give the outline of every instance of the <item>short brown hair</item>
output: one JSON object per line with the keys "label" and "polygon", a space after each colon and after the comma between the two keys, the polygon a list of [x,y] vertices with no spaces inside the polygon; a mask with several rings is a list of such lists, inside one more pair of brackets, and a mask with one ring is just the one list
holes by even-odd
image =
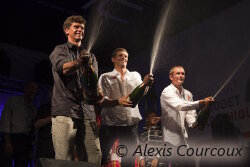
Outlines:
{"label": "short brown hair", "polygon": [[112,53],[112,58],[116,56],[117,52],[122,51],[129,53],[128,52],[125,48],[116,48]]}
{"label": "short brown hair", "polygon": [[180,66],[175,66],[171,67],[169,74],[170,75],[172,75],[175,68],[179,67],[184,69],[184,67]]}
{"label": "short brown hair", "polygon": [[157,113],[154,111],[150,111],[146,112],[146,119],[147,119],[151,116],[153,115],[153,117],[157,117]]}
{"label": "short brown hair", "polygon": [[86,21],[82,16],[78,15],[74,15],[69,17],[64,21],[63,26],[63,30],[68,29],[69,29],[72,24],[73,23],[77,23],[84,24],[85,26],[86,22]]}

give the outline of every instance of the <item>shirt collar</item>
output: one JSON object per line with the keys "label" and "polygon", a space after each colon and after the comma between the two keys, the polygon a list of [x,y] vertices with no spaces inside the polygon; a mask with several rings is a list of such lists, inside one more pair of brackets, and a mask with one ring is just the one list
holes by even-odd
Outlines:
{"label": "shirt collar", "polygon": [[81,45],[78,47],[72,44],[71,42],[67,41],[67,46],[71,49],[75,49],[82,50],[83,49],[83,45]]}
{"label": "shirt collar", "polygon": [[[112,72],[112,75],[116,75],[114,76],[120,75],[120,74],[115,68]],[[128,75],[130,72],[127,68],[126,71],[125,75]]]}
{"label": "shirt collar", "polygon": [[179,91],[172,83],[170,84],[173,90],[178,94],[184,95],[184,88],[182,86],[182,90],[180,94]]}

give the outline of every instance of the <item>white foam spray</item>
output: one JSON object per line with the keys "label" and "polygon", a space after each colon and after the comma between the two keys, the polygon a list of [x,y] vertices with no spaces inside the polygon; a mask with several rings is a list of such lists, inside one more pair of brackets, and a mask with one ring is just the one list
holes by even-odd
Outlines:
{"label": "white foam spray", "polygon": [[157,55],[158,55],[159,49],[162,39],[164,31],[166,28],[166,24],[168,17],[167,17],[169,12],[170,6],[170,2],[168,3],[166,3],[163,10],[164,11],[160,18],[159,22],[157,26],[156,32],[154,38],[153,46],[151,55],[150,72],[152,75],[153,73],[154,67]]}
{"label": "white foam spray", "polygon": [[213,97],[215,99],[217,95],[221,92],[221,89],[222,91],[224,87],[228,84],[235,74],[239,69],[242,65],[247,59],[248,58],[250,53],[248,53],[241,61],[237,67],[236,67],[232,73],[227,79],[221,87],[215,94]]}

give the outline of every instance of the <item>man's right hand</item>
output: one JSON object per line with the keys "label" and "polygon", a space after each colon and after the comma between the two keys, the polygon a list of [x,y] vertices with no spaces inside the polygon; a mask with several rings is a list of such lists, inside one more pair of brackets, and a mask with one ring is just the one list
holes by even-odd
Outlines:
{"label": "man's right hand", "polygon": [[132,107],[133,105],[133,104],[129,99],[128,101],[128,97],[129,95],[122,97],[118,99],[118,103],[120,106],[127,107]]}

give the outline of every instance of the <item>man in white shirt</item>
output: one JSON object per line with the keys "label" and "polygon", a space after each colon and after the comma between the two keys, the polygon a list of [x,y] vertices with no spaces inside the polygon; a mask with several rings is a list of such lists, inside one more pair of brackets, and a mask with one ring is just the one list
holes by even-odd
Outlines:
{"label": "man in white shirt", "polygon": [[187,128],[185,127],[186,123],[189,127],[193,127],[196,120],[197,115],[196,113],[196,109],[206,106],[213,101],[213,97],[208,97],[202,100],[193,101],[192,93],[182,87],[185,79],[185,71],[183,67],[179,66],[175,66],[170,69],[169,77],[172,83],[163,90],[160,98],[162,114],[161,119],[163,134],[163,140],[171,146],[176,147],[180,146],[183,144],[187,145],[186,139],[188,138]]}
{"label": "man in white shirt", "polygon": [[[138,105],[132,108],[132,102],[128,99],[128,95],[138,86],[145,87],[151,85],[153,82],[153,76],[150,74],[146,75],[142,81],[139,72],[131,72],[126,68],[128,60],[128,53],[126,49],[122,48],[118,48],[112,53],[112,57],[111,59],[114,65],[114,71],[102,74],[99,79],[99,85],[104,94],[104,99],[102,102],[103,109],[102,112],[102,126],[100,132],[102,152],[103,157],[102,164],[104,164],[108,161],[107,157],[114,141],[118,138],[120,143],[121,144],[127,147],[128,153],[122,160],[122,165],[127,167],[134,166],[135,160],[134,162],[135,157],[132,157],[131,154],[133,150],[136,146],[138,139],[137,124],[142,118],[139,112]],[[122,152],[126,150],[120,150]]]}

